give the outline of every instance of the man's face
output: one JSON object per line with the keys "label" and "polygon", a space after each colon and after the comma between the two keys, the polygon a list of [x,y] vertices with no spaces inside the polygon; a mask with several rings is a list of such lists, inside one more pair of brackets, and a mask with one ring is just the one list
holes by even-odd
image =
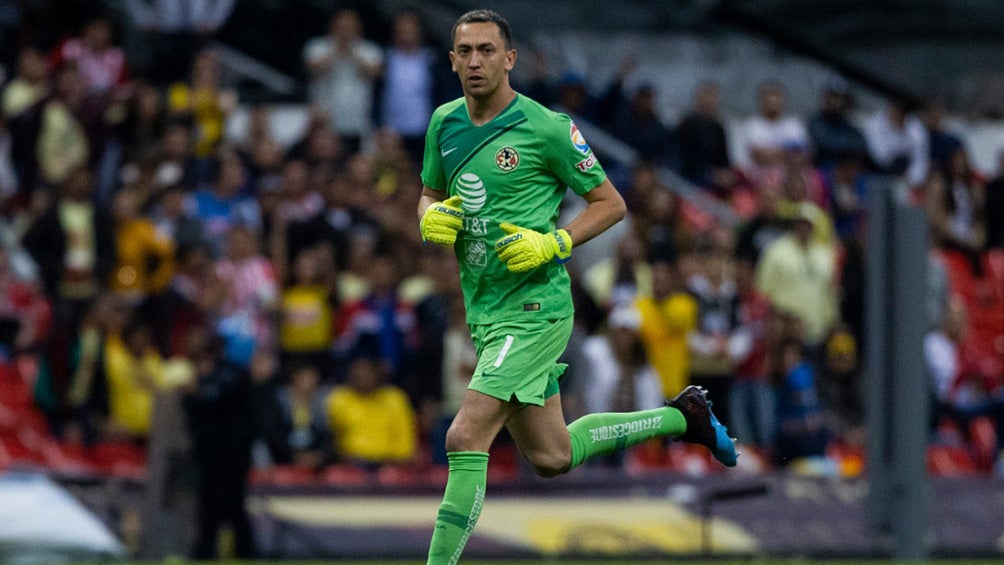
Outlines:
{"label": "man's face", "polygon": [[457,28],[454,42],[454,49],[450,53],[453,70],[459,75],[464,92],[476,98],[488,97],[496,91],[513,67],[516,59],[516,50],[505,50],[505,44],[497,25],[489,22],[463,23]]}

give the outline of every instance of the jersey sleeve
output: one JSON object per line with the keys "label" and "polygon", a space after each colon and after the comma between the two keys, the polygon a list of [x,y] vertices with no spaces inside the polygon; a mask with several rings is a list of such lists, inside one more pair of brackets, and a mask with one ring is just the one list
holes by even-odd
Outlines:
{"label": "jersey sleeve", "polygon": [[547,122],[547,131],[543,133],[546,140],[547,161],[552,172],[577,194],[582,195],[599,185],[606,179],[606,174],[584,137],[570,117],[564,114],[556,114],[554,118]]}
{"label": "jersey sleeve", "polygon": [[423,185],[431,189],[446,192],[448,188],[438,143],[438,132],[443,120],[444,111],[440,108],[433,113],[426,133],[422,172],[421,177]]}

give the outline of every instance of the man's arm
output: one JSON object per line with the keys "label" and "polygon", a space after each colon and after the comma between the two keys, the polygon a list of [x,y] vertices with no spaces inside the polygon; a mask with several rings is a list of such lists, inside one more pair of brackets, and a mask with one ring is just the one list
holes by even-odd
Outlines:
{"label": "man's arm", "polygon": [[446,192],[435,190],[424,185],[418,204],[417,212],[419,220],[421,220],[429,206],[446,198]]}
{"label": "man's arm", "polygon": [[626,204],[608,178],[599,185],[582,196],[587,202],[586,208],[580,213],[564,228],[572,238],[573,247],[577,247],[605,231],[625,217],[626,211]]}

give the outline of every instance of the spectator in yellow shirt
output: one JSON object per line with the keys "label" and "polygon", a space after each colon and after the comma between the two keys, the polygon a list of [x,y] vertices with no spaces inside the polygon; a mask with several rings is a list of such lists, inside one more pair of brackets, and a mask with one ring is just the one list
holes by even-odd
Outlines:
{"label": "spectator in yellow shirt", "polygon": [[123,436],[144,439],[149,433],[153,404],[154,392],[161,378],[162,358],[153,345],[150,329],[144,322],[134,321],[126,325],[120,337],[112,335],[105,340],[105,367],[109,399],[109,433],[113,436]]}
{"label": "spectator in yellow shirt", "polygon": [[676,267],[668,262],[657,262],[652,264],[652,295],[640,298],[636,303],[641,318],[639,334],[649,360],[661,379],[663,392],[667,398],[672,398],[686,387],[689,381],[690,357],[687,336],[696,329],[698,305],[694,297],[679,288]]}
{"label": "spectator in yellow shirt", "polygon": [[115,225],[115,251],[116,263],[112,273],[110,284],[111,288],[131,301],[139,302],[148,296],[158,294],[166,288],[174,272],[174,247],[171,240],[161,235],[150,220],[140,215],[140,200],[138,192],[132,189],[122,189],[114,195],[112,208]]}
{"label": "spectator in yellow shirt", "polygon": [[168,89],[168,104],[170,113],[176,116],[190,116],[196,125],[195,155],[201,158],[210,156],[223,138],[225,122],[228,114],[237,107],[237,98],[235,92],[221,88],[220,65],[216,54],[208,49],[197,54],[192,66],[191,84],[175,83]]}
{"label": "spectator in yellow shirt", "polygon": [[326,403],[329,426],[333,435],[337,454],[340,459],[370,464],[405,463],[413,458],[416,448],[416,417],[407,395],[399,388],[385,383],[389,371],[384,363],[377,359],[361,357],[355,360],[350,366],[346,384],[335,388],[328,397]]}

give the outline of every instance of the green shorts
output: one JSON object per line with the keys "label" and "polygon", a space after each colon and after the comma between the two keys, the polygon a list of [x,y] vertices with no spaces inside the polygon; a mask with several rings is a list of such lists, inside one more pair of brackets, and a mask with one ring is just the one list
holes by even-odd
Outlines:
{"label": "green shorts", "polygon": [[573,326],[573,316],[555,320],[522,320],[470,326],[478,358],[478,362],[468,388],[502,400],[543,406],[546,399],[559,392],[558,381],[563,375],[568,365],[556,362],[567,346]]}

